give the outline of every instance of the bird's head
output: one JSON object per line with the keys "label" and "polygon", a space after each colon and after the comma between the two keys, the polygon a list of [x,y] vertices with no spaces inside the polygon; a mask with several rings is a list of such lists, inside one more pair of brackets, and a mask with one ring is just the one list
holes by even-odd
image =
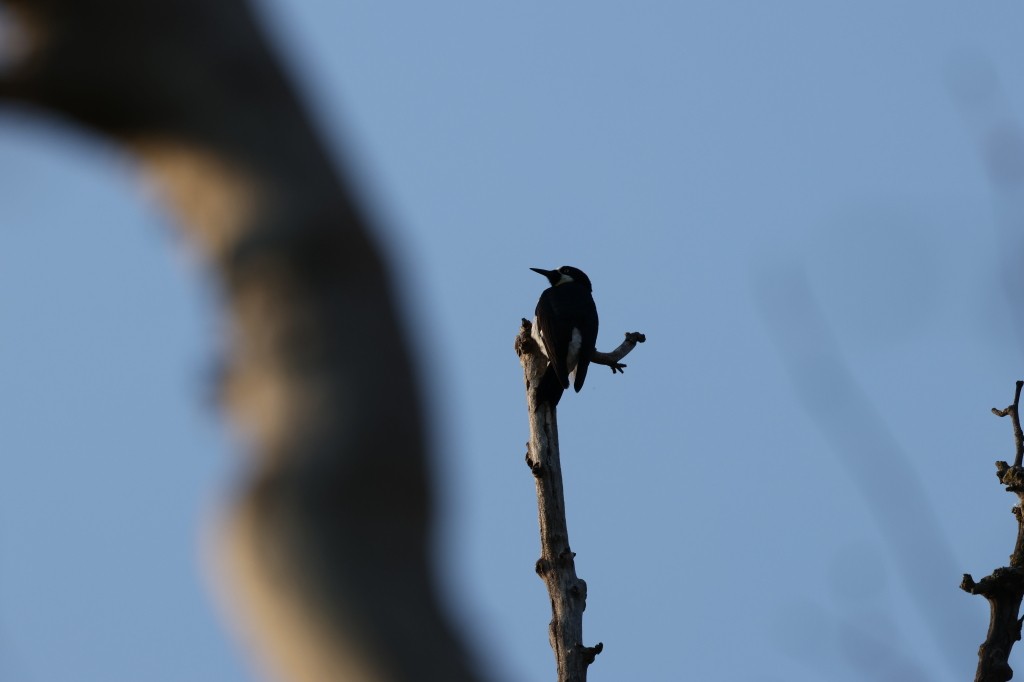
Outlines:
{"label": "bird's head", "polygon": [[569,283],[574,283],[583,287],[588,291],[592,291],[592,285],[587,275],[582,271],[577,268],[570,266],[563,266],[555,270],[545,270],[537,268],[529,268],[535,272],[544,275],[552,286],[557,286]]}

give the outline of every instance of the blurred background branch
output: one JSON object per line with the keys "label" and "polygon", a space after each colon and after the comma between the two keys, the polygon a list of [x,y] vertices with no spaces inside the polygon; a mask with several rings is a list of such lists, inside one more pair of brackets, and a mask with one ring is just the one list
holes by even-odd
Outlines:
{"label": "blurred background branch", "polygon": [[[948,669],[955,670],[958,647],[962,646],[962,618],[950,612],[948,603],[939,604],[932,596],[957,573],[957,565],[914,464],[890,432],[885,419],[879,415],[849,369],[800,266],[777,264],[756,279],[758,300],[776,346],[802,405],[823,433],[833,452],[859,490],[885,541],[907,595],[921,615],[940,651],[946,653]],[[915,672],[910,679],[926,679],[925,666],[895,641],[875,642],[875,646],[892,649],[893,670],[877,670],[879,658],[863,659],[859,663],[871,666],[873,679],[888,680],[907,679],[909,664]]]}

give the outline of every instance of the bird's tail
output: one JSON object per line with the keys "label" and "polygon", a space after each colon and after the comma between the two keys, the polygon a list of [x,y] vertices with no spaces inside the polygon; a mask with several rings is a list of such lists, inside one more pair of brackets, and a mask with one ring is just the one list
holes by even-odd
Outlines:
{"label": "bird's tail", "polygon": [[589,359],[580,359],[574,373],[574,389],[576,393],[580,392],[586,377],[589,365]]}
{"label": "bird's tail", "polygon": [[552,407],[556,407],[562,396],[564,389],[561,382],[557,376],[552,365],[549,364],[543,376],[537,389],[537,403],[549,403]]}

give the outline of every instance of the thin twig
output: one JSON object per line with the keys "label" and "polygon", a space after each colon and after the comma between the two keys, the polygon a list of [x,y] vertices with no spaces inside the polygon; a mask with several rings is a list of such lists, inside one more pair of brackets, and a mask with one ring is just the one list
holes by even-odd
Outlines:
{"label": "thin twig", "polygon": [[1016,385],[1014,401],[1012,405],[1003,410],[992,408],[993,414],[1000,417],[1011,416],[1015,440],[1016,453],[1013,467],[1020,468],[1024,459],[1024,431],[1022,431],[1018,409],[1022,387],[1024,387],[1024,381],[1017,381]]}
{"label": "thin twig", "polygon": [[616,349],[608,353],[595,351],[591,359],[592,364],[598,364],[610,367],[613,374],[617,373],[623,373],[627,365],[617,362],[632,351],[638,343],[644,343],[646,339],[645,335],[639,332],[626,332],[625,339]]}

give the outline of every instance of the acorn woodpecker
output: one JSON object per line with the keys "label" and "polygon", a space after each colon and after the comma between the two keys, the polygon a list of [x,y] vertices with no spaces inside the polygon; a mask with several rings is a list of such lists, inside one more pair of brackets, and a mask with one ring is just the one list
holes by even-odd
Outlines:
{"label": "acorn woodpecker", "polygon": [[581,391],[595,349],[599,323],[596,307],[592,295],[592,285],[586,274],[575,267],[563,266],[556,270],[530,269],[546,277],[552,286],[543,292],[537,305],[532,334],[550,363],[539,390],[542,399],[556,405],[563,391],[569,387],[569,378],[572,374],[575,392]]}

